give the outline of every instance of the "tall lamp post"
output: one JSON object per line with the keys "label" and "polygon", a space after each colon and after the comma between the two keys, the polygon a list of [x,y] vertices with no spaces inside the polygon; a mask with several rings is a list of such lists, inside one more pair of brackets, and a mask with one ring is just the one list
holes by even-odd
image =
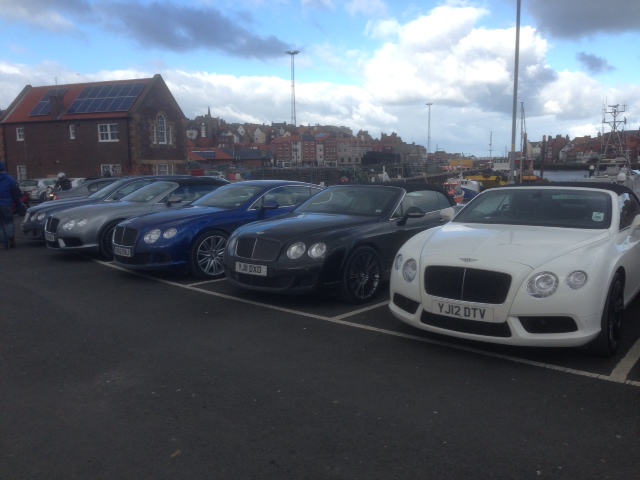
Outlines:
{"label": "tall lamp post", "polygon": [[434,104],[431,102],[426,104],[428,107],[428,129],[427,150],[426,154],[427,158],[427,162],[429,160],[430,146],[430,123],[431,123],[430,119],[431,107]]}
{"label": "tall lamp post", "polygon": [[519,48],[520,26],[521,0],[517,0],[516,36],[515,47],[514,83],[513,94],[512,128],[511,143],[511,153],[509,157],[509,164],[510,168],[509,177],[509,183],[514,183],[515,144],[516,130],[517,103],[518,93],[518,80],[519,58]]}
{"label": "tall lamp post", "polygon": [[[297,50],[292,50],[284,52],[289,55],[290,55],[291,59],[291,122],[296,129],[297,127],[296,117],[295,94],[295,71],[294,56],[301,52]],[[295,138],[292,146],[293,160],[296,165],[298,162],[297,153],[297,149],[295,143]]]}

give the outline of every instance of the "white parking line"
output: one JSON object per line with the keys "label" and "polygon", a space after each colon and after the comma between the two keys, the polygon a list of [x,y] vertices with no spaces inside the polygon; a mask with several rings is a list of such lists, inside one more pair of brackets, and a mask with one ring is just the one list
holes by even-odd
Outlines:
{"label": "white parking line", "polygon": [[284,312],[303,316],[319,320],[383,334],[418,341],[424,343],[446,347],[490,357],[571,374],[640,387],[640,382],[627,379],[629,372],[640,359],[640,338],[636,343],[617,365],[610,375],[603,375],[520,358],[507,355],[489,352],[471,347],[463,346],[445,342],[360,324],[344,320],[346,318],[387,305],[388,301],[365,307],[361,309],[333,317],[329,317],[281,307],[245,299],[230,295],[205,290],[197,286],[213,281],[198,282],[186,285],[171,281],[156,278],[152,276],[117,266],[110,262],[95,260],[96,262],[115,269],[169,285],[190,290],[209,295]]}

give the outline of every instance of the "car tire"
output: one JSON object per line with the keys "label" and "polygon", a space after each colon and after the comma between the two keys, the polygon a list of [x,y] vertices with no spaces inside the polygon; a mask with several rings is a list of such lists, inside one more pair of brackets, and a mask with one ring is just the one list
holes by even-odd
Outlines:
{"label": "car tire", "polygon": [[123,220],[117,220],[108,224],[102,230],[99,237],[99,252],[101,256],[108,260],[114,260],[113,247],[113,233],[115,229],[117,224]]}
{"label": "car tire", "polygon": [[340,296],[342,299],[350,303],[357,304],[365,303],[369,301],[378,293],[382,279],[383,266],[380,257],[376,251],[370,247],[360,247],[353,252],[348,258],[346,262],[342,277]]}
{"label": "car tire", "polygon": [[44,192],[40,193],[39,198],[40,202],[44,202],[46,201],[47,193],[45,190]]}
{"label": "car tire", "polygon": [[199,278],[210,279],[216,279],[224,276],[223,254],[226,247],[229,235],[221,231],[218,230],[201,233],[195,240],[191,249],[190,258],[190,272],[195,276]]}
{"label": "car tire", "polygon": [[598,336],[592,342],[589,346],[590,351],[595,354],[604,357],[612,357],[617,351],[619,347],[621,338],[621,332],[624,304],[624,284],[620,275],[616,273],[613,278],[608,293],[601,319],[601,330]]}

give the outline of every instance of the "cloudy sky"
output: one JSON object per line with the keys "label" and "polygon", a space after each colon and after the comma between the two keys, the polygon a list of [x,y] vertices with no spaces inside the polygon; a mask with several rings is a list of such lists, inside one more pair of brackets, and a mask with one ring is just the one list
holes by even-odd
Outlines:
{"label": "cloudy sky", "polygon": [[[26,84],[36,86],[146,77],[161,74],[188,118],[208,112],[229,122],[265,123],[291,121],[291,56],[284,52],[298,49],[295,59],[296,123],[349,126],[353,131],[366,130],[376,138],[395,132],[407,142],[467,155],[502,157],[511,148],[517,0],[268,0],[0,0],[0,25],[2,32],[0,63],[0,109],[6,108]],[[633,0],[522,0],[516,131],[516,151],[520,148],[521,108],[524,104],[526,130],[530,140],[541,140],[543,135],[595,136],[602,127],[603,105],[626,105],[627,130],[640,128],[640,2]]]}

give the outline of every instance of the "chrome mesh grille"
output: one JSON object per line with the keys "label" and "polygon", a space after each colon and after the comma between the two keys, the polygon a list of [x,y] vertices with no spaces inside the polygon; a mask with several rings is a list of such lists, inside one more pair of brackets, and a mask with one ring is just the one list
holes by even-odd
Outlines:
{"label": "chrome mesh grille", "polygon": [[49,232],[54,233],[56,232],[59,224],[59,219],[53,217],[49,217],[46,222],[45,226],[45,230]]}
{"label": "chrome mesh grille", "polygon": [[430,266],[425,269],[424,276],[425,291],[430,295],[458,301],[492,304],[502,304],[505,300],[511,284],[511,276],[505,273],[464,267],[440,266]]}
{"label": "chrome mesh grille", "polygon": [[138,233],[138,229],[117,226],[114,233],[113,243],[120,246],[129,247],[134,247],[135,243]]}
{"label": "chrome mesh grille", "polygon": [[263,261],[275,261],[277,258],[281,247],[281,243],[273,240],[251,237],[244,237],[239,239],[236,248],[236,257],[252,260]]}

